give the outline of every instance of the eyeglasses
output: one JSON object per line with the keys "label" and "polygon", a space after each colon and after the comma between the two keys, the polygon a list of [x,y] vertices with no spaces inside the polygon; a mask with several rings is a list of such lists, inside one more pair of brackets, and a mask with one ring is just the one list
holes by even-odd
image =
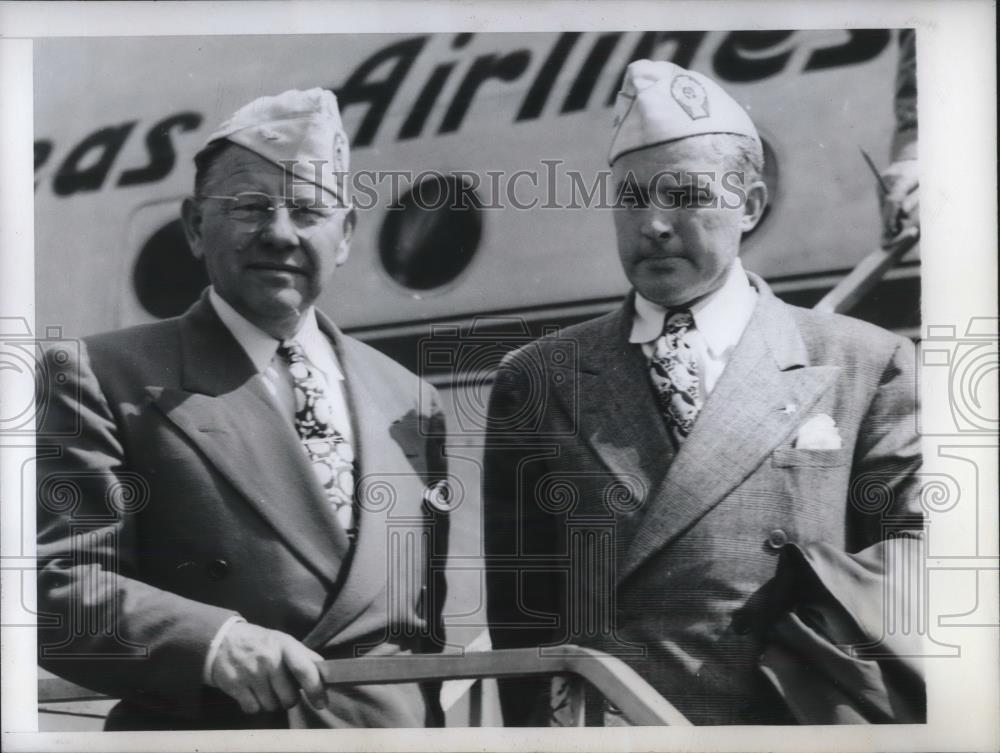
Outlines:
{"label": "eyeglasses", "polygon": [[286,208],[292,221],[297,227],[306,228],[318,226],[333,217],[336,211],[341,205],[337,203],[326,205],[311,199],[291,197],[286,199],[259,192],[242,192],[232,196],[218,195],[203,195],[197,198],[225,202],[224,212],[235,222],[245,225],[250,229],[258,229],[271,221],[277,209]]}

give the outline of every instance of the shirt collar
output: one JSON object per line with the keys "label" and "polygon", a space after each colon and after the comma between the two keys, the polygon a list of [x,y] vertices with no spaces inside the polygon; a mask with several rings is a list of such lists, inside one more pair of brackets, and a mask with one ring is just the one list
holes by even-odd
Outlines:
{"label": "shirt collar", "polygon": [[[735,258],[722,287],[693,304],[690,308],[697,329],[703,336],[711,354],[716,358],[738,342],[749,321],[756,303],[757,293],[750,284],[739,258]],[[630,337],[631,343],[647,343],[656,340],[662,332],[666,308],[644,298],[637,291],[635,295],[633,325]]]}
{"label": "shirt collar", "polygon": [[326,374],[328,378],[343,380],[344,376],[340,369],[334,349],[330,341],[319,328],[315,308],[310,306],[305,315],[299,329],[294,338],[302,347],[309,361]]}
{"label": "shirt collar", "polygon": [[[263,373],[269,366],[276,352],[280,342],[246,319],[219,295],[212,286],[209,291],[209,300],[221,320],[247,354],[258,373]],[[302,318],[299,329],[294,338],[302,347],[308,360],[325,373],[338,379],[343,379],[332,346],[319,329],[314,307],[310,306]]]}

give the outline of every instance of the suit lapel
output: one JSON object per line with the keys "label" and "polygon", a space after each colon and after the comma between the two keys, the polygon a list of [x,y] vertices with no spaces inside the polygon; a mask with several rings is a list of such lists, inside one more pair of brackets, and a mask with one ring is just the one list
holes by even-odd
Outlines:
{"label": "suit lapel", "polygon": [[351,636],[344,630],[363,613],[376,597],[388,588],[391,596],[401,583],[390,583],[390,538],[393,521],[413,520],[420,515],[425,484],[406,455],[417,448],[402,445],[394,438],[393,425],[399,423],[416,401],[417,380],[413,378],[413,392],[402,395],[391,389],[383,371],[363,345],[343,336],[329,320],[320,314],[320,327],[334,342],[348,389],[348,399],[353,420],[355,452],[358,459],[357,497],[358,537],[341,587],[330,607],[304,641],[309,645],[325,645],[335,636],[339,642]]}
{"label": "suit lapel", "polygon": [[712,394],[707,400],[690,436],[681,446],[669,470],[657,489],[653,490],[643,518],[618,573],[621,580],[628,576],[646,557],[666,545],[714,507],[768,457],[776,446],[796,428],[811,407],[836,379],[839,367],[808,367],[808,353],[797,326],[785,304],[776,299],[762,280],[750,275],[760,294],[755,312]]}
{"label": "suit lapel", "polygon": [[[653,487],[659,483],[671,462],[673,447],[664,422],[655,405],[648,376],[646,359],[640,345],[628,343],[632,317],[631,296],[617,312],[599,321],[596,335],[580,342],[579,390],[580,428],[582,436],[610,472],[623,483],[633,497],[629,504],[643,505]],[[609,513],[604,497],[591,497],[584,495],[581,513],[604,517]],[[629,537],[628,520],[618,515],[617,523],[620,527],[619,543]],[[562,395],[572,380],[564,378]]]}
{"label": "suit lapel", "polygon": [[183,432],[257,512],[274,528],[285,544],[324,578],[333,583],[347,549],[347,538],[337,523],[292,426],[277,408],[248,357],[217,316],[205,296],[182,321],[182,390],[149,388],[160,410]]}

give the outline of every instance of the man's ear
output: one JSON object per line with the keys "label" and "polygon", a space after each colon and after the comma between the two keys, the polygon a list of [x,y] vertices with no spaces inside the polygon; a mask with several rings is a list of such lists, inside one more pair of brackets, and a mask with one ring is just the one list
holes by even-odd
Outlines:
{"label": "man's ear", "polygon": [[342,231],[342,238],[338,247],[335,262],[338,267],[347,261],[350,251],[350,245],[356,225],[357,217],[355,208],[352,205],[345,215],[343,220]]}
{"label": "man's ear", "polygon": [[200,203],[194,198],[189,196],[184,199],[181,213],[184,232],[193,256],[199,260],[205,256],[202,241],[202,227],[203,215]]}
{"label": "man's ear", "polygon": [[743,215],[741,219],[740,227],[743,233],[749,232],[760,222],[767,204],[768,198],[767,187],[763,181],[757,180],[745,188],[745,200],[743,206]]}

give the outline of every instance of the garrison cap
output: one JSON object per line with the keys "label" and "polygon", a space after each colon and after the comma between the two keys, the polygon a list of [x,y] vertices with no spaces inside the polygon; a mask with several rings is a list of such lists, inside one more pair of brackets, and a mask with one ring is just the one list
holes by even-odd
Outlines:
{"label": "garrison cap", "polygon": [[263,96],[241,107],[208,138],[205,147],[221,139],[237,144],[286,169],[292,161],[291,170],[296,177],[316,184],[340,198],[345,197],[339,181],[344,181],[349,167],[349,147],[335,96],[329,91],[318,87],[306,90],[289,90],[275,96]]}
{"label": "garrison cap", "polygon": [[614,130],[609,155],[609,165],[623,154],[646,147],[695,135],[725,133],[747,136],[760,143],[760,137],[747,112],[715,82],[706,76],[666,61],[637,60],[629,64],[625,73],[622,89],[618,93],[615,107]]}

